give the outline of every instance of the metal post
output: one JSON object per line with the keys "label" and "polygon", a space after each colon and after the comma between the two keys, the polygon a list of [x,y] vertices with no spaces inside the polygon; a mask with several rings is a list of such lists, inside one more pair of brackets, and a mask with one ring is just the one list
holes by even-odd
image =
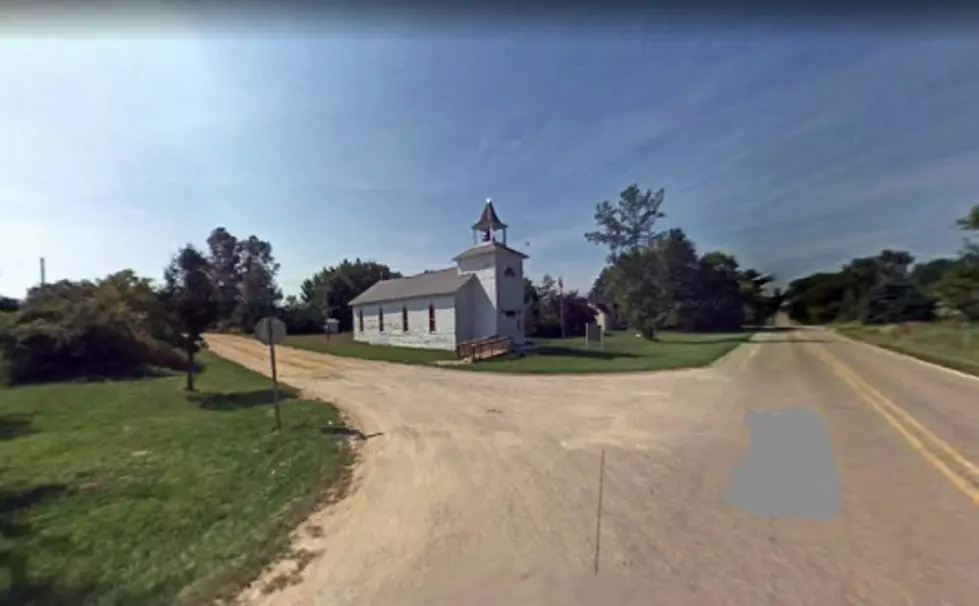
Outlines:
{"label": "metal post", "polygon": [[267,332],[269,347],[271,366],[273,385],[273,401],[275,413],[276,430],[281,430],[281,424],[279,406],[279,400],[276,363],[274,342],[272,336],[272,321],[267,321]]}
{"label": "metal post", "polygon": [[564,308],[564,301],[563,288],[562,292],[559,296],[560,315],[561,331],[561,338],[564,339],[565,337],[565,331]]}

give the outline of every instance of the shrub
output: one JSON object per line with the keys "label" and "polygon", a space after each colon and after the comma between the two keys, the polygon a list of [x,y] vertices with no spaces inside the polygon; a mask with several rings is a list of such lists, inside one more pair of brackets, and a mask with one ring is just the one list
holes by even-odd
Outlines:
{"label": "shrub", "polygon": [[160,368],[181,369],[186,367],[186,357],[173,347],[174,337],[160,305],[148,284],[124,271],[98,283],[64,281],[32,291],[19,311],[0,321],[0,351],[6,382],[12,384],[80,378],[108,378],[137,376]]}

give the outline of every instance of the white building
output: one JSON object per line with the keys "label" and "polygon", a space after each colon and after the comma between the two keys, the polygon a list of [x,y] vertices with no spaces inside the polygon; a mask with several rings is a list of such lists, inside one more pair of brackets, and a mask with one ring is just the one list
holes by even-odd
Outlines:
{"label": "white building", "polygon": [[[474,245],[454,258],[455,267],[402,278],[380,281],[351,301],[354,340],[368,343],[432,349],[452,350],[461,342],[497,336],[510,337],[515,345],[523,345],[525,336],[523,262],[528,256],[506,246],[506,225],[499,220],[491,201],[487,200],[480,219],[472,226]],[[496,232],[502,232],[502,242],[497,241]]]}

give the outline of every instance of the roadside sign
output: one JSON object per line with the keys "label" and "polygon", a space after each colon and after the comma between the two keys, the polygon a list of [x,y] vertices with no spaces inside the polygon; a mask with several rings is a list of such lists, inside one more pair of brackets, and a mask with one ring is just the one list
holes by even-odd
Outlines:
{"label": "roadside sign", "polygon": [[280,319],[272,316],[268,316],[261,319],[256,323],[254,331],[257,338],[265,345],[276,345],[281,344],[286,335],[286,324]]}
{"label": "roadside sign", "polygon": [[267,316],[258,321],[255,326],[255,333],[258,339],[269,347],[271,371],[273,383],[273,400],[275,413],[276,427],[276,431],[281,428],[277,374],[275,351],[275,345],[280,344],[284,339],[286,335],[286,326],[284,322],[277,317]]}
{"label": "roadside sign", "polygon": [[590,348],[592,344],[597,344],[599,348],[604,349],[604,329],[595,322],[590,322],[585,326],[586,330],[585,340],[586,338],[586,348]]}

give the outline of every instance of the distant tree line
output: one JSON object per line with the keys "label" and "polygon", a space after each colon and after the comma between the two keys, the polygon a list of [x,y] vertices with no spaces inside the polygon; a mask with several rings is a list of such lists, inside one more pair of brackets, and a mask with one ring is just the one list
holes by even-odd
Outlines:
{"label": "distant tree line", "polygon": [[[815,273],[792,281],[786,291],[788,315],[797,322],[812,324],[839,322],[856,322],[870,324],[882,324],[933,320],[937,318],[956,319],[969,322],[979,321],[979,244],[966,237],[959,255],[917,263],[909,252],[888,249],[870,257],[855,258],[836,271]],[[956,226],[968,235],[979,230],[979,204],[956,222]]]}

